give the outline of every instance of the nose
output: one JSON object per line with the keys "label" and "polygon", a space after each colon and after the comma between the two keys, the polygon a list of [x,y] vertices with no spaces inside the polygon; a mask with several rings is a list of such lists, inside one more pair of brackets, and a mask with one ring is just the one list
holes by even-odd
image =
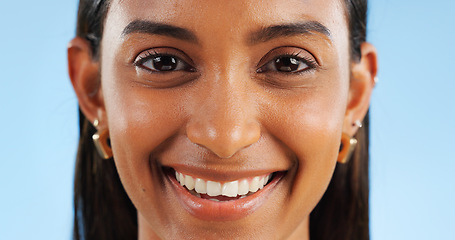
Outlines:
{"label": "nose", "polygon": [[198,106],[194,108],[191,118],[188,122],[186,130],[187,137],[194,143],[204,147],[212,152],[221,158],[228,158],[232,156],[240,150],[249,146],[259,140],[261,135],[261,129],[260,124],[257,118],[257,110],[251,97],[248,97],[248,89],[247,84],[235,81],[230,81],[225,79],[207,84],[207,87],[201,90],[199,96]]}

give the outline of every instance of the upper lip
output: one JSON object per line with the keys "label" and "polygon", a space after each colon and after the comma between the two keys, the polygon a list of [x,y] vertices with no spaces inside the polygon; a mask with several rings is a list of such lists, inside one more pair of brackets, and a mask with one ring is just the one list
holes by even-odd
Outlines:
{"label": "upper lip", "polygon": [[[293,153],[287,148],[281,144],[271,144],[275,143],[271,137],[269,141],[262,141],[256,145],[252,145],[241,150],[229,158],[220,158],[208,149],[200,146],[196,146],[192,143],[188,142],[188,139],[183,137],[177,137],[168,142],[152,155],[150,160],[154,161],[164,168],[171,168],[181,173],[189,175],[198,178],[215,181],[222,182],[234,181],[240,179],[270,174],[274,172],[285,172],[293,168],[296,163],[292,157]],[[268,139],[266,134],[263,139]]]}
{"label": "upper lip", "polygon": [[159,165],[164,168],[171,168],[179,172],[193,177],[220,182],[227,182],[245,178],[266,175],[276,172],[285,172],[291,169],[294,163],[289,158],[281,156],[270,156],[270,155],[262,157],[258,156],[237,156],[227,159],[220,159],[215,157],[196,154],[189,154],[175,153],[169,156],[166,154],[160,156],[156,159]]}
{"label": "upper lip", "polygon": [[220,182],[228,182],[246,178],[258,176],[267,175],[275,172],[286,171],[288,169],[280,169],[276,168],[247,170],[243,169],[243,170],[237,169],[239,170],[227,169],[226,167],[222,168],[204,168],[179,164],[172,164],[174,165],[164,166],[164,168],[171,168],[178,172],[194,177],[203,179],[208,180]]}

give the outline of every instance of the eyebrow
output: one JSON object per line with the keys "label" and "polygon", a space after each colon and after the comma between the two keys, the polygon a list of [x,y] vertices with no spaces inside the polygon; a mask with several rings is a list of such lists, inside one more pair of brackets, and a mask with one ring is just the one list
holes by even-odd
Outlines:
{"label": "eyebrow", "polygon": [[134,20],[127,25],[122,32],[122,37],[126,36],[133,33],[144,33],[154,35],[158,35],[167,36],[187,41],[195,43],[199,42],[196,36],[193,32],[186,29],[180,27],[169,25],[169,24],[153,22],[144,20]]}
{"label": "eyebrow", "polygon": [[299,35],[303,34],[320,33],[326,36],[330,41],[331,37],[331,33],[329,29],[319,22],[315,21],[309,21],[307,22],[286,24],[269,26],[270,27],[265,27],[257,31],[252,33],[249,39],[249,43],[252,44],[269,41],[270,40],[281,37],[285,37]]}
{"label": "eyebrow", "polygon": [[[330,41],[331,37],[331,34],[329,29],[319,22],[315,21],[310,21],[306,22],[275,25],[262,28],[259,30],[251,33],[248,40],[249,44],[253,45],[257,43],[269,41],[276,38],[283,37],[314,33],[314,32],[324,34]],[[158,35],[167,36],[187,41],[194,43],[198,43],[198,38],[193,32],[187,29],[163,23],[154,22],[145,20],[134,20],[127,25],[122,32],[122,37],[125,37],[130,34],[135,33],[144,33],[154,35]]]}

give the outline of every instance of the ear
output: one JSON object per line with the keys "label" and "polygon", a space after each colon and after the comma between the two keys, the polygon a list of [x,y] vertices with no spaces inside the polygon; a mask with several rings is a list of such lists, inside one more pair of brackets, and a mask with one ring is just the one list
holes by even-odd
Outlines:
{"label": "ear", "polygon": [[77,37],[70,41],[67,49],[68,59],[68,66],[69,76],[79,102],[80,109],[88,120],[93,123],[95,119],[98,119],[100,123],[105,123],[105,111],[103,98],[101,89],[99,69],[99,62],[93,59],[93,56],[90,44],[87,40]]}
{"label": "ear", "polygon": [[371,96],[375,83],[375,78],[377,74],[378,67],[377,62],[377,52],[373,45],[369,43],[361,43],[361,58],[359,62],[355,62],[351,64],[351,74],[349,96],[343,127],[343,131],[352,137],[356,133],[359,127],[354,124],[357,121],[363,122],[362,121],[368,110]]}

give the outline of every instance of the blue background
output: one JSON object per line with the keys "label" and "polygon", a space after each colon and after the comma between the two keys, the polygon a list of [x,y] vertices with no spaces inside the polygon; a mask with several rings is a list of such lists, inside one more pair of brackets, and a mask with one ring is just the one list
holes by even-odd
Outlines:
{"label": "blue background", "polygon": [[[455,219],[455,158],[453,153],[455,148],[455,57],[455,1],[443,0],[372,0],[370,4],[369,41],[376,45],[380,54],[380,79],[373,96],[371,110],[371,232],[373,240],[432,239],[454,239]],[[66,63],[66,44],[74,35],[77,1],[48,0],[34,1],[10,1],[2,0],[0,6],[0,170],[0,239],[70,239],[72,226],[72,184],[78,135],[77,114],[77,101],[67,76]]]}

